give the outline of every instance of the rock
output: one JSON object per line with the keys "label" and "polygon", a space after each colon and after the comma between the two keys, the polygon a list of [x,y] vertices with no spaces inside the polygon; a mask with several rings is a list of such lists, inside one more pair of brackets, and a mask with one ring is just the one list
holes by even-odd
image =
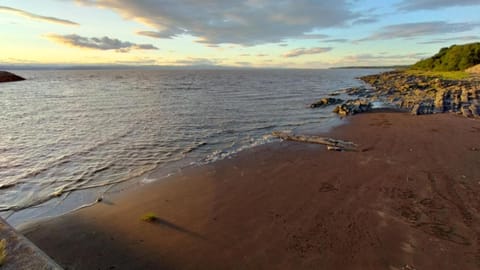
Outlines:
{"label": "rock", "polygon": [[445,92],[443,91],[437,91],[435,98],[434,104],[436,112],[444,112],[444,106]]}
{"label": "rock", "polygon": [[410,111],[414,114],[424,114],[450,112],[456,112],[469,117],[479,115],[478,109],[480,90],[480,77],[473,77],[463,80],[448,80],[438,77],[416,76],[400,71],[393,71],[380,74],[361,77],[360,79],[367,83],[371,84],[374,90],[370,92],[369,102],[376,99]]}
{"label": "rock", "polygon": [[342,99],[332,98],[328,97],[330,98],[323,98],[314,103],[313,102],[310,106],[311,108],[322,107],[330,105],[333,105],[338,104],[343,102],[343,100]]}
{"label": "rock", "polygon": [[420,104],[415,104],[411,111],[412,116],[413,115],[419,115],[420,113]]}
{"label": "rock", "polygon": [[424,101],[426,102],[422,102],[415,104],[411,110],[411,114],[416,115],[432,114],[434,111],[435,106],[433,104],[431,101]]}
{"label": "rock", "polygon": [[471,104],[470,106],[470,110],[471,110],[473,116],[478,118],[479,116],[480,118],[480,106],[479,106],[475,104]]}
{"label": "rock", "polygon": [[470,118],[473,117],[472,111],[471,111],[469,106],[467,105],[463,105],[465,106],[462,106],[460,110],[463,116]]}
{"label": "rock", "polygon": [[[463,80],[449,80],[438,77],[433,77],[414,75],[400,71],[392,71],[379,74],[360,77],[359,79],[371,85],[371,88],[361,87],[356,87],[340,90],[348,95],[360,97],[361,99],[347,101],[335,107],[334,112],[343,116],[350,115],[370,110],[372,101],[388,104],[395,108],[407,110],[416,115],[449,112],[454,112],[469,117],[479,117],[480,91],[480,77],[473,77]],[[313,108],[320,106],[324,106],[337,103],[329,100],[320,100],[310,106]]]}
{"label": "rock", "polygon": [[11,82],[25,80],[25,79],[19,76],[9,72],[4,71],[0,71],[0,82]]}
{"label": "rock", "polygon": [[355,100],[349,100],[342,104],[336,107],[333,111],[333,112],[343,116],[352,115],[359,113],[365,112],[371,110],[372,106],[370,102],[366,100],[357,99]]}
{"label": "rock", "polygon": [[365,93],[366,89],[365,87],[355,87],[353,88],[348,88],[344,91],[349,95],[363,95],[361,94]]}

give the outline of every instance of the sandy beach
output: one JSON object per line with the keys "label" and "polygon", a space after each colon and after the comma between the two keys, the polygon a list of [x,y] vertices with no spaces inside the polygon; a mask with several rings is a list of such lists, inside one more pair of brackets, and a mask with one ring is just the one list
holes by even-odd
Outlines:
{"label": "sandy beach", "polygon": [[[242,152],[234,157],[197,168],[188,169],[172,177],[128,191],[113,194],[92,207],[23,228],[24,234],[66,269],[400,269],[479,269],[480,262],[480,121],[451,114],[416,116],[404,113],[376,112],[362,114],[347,118],[347,123],[324,135],[357,143],[360,147],[358,152],[331,152],[321,145],[290,142],[273,143]],[[150,211],[158,217],[155,222],[142,222],[141,217]]]}

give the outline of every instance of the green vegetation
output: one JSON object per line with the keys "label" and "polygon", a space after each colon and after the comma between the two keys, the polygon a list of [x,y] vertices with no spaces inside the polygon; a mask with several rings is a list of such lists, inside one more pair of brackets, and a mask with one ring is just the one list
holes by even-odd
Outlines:
{"label": "green vegetation", "polygon": [[462,80],[467,78],[470,76],[467,72],[461,71],[431,71],[415,70],[409,69],[411,70],[407,70],[404,72],[410,75],[420,76],[431,77],[439,78],[447,80]]}
{"label": "green vegetation", "polygon": [[0,266],[2,266],[5,262],[7,254],[6,249],[7,244],[5,239],[1,239],[0,242]]}
{"label": "green vegetation", "polygon": [[475,65],[480,64],[480,42],[461,45],[454,45],[448,48],[442,48],[438,53],[431,57],[420,61],[415,64],[410,68],[416,70],[439,71],[462,71],[466,69]]}
{"label": "green vegetation", "polygon": [[143,221],[150,222],[154,222],[158,220],[158,216],[157,218],[156,214],[152,213],[147,213],[141,217],[142,222]]}

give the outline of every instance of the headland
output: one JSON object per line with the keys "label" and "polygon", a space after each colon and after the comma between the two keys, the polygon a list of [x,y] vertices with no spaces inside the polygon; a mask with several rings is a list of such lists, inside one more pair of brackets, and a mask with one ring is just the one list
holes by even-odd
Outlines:
{"label": "headland", "polygon": [[5,71],[0,71],[0,83],[5,82],[9,82],[20,81],[25,80],[25,79],[19,76],[9,72]]}

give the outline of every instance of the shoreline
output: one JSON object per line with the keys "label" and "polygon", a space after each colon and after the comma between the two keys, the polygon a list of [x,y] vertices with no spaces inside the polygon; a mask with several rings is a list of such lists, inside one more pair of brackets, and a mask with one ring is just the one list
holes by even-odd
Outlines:
{"label": "shoreline", "polygon": [[[479,262],[475,259],[480,248],[475,240],[479,236],[477,199],[471,195],[480,191],[475,179],[480,179],[480,166],[473,166],[480,158],[480,143],[475,135],[480,132],[480,122],[450,114],[415,116],[403,113],[375,112],[351,117],[348,124],[337,127],[326,135],[355,142],[362,146],[362,152],[328,152],[324,146],[287,142],[269,144],[244,151],[231,158],[185,171],[175,176],[106,198],[96,205],[24,228],[26,235],[63,266],[73,266],[83,269],[114,266],[118,269],[163,267],[168,268],[227,268],[234,267],[290,269],[294,268],[311,269],[318,265],[339,269],[376,269],[380,268],[421,269],[476,269]],[[152,224],[141,221],[141,216],[154,211],[158,219]],[[466,260],[452,259],[456,256],[466,256]]]}

